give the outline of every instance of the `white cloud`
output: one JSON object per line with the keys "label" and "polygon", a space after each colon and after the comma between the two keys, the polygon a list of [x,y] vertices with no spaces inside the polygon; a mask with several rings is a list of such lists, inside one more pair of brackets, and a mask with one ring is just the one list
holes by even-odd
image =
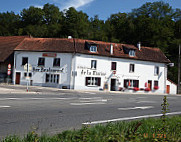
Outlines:
{"label": "white cloud", "polygon": [[60,10],[69,9],[67,8],[74,7],[76,9],[77,9],[86,5],[94,1],[95,0],[62,0],[64,1],[60,0],[52,0],[55,2],[58,4],[59,4],[59,6]]}
{"label": "white cloud", "polygon": [[34,5],[34,7],[40,8],[43,9],[43,6],[38,5]]}

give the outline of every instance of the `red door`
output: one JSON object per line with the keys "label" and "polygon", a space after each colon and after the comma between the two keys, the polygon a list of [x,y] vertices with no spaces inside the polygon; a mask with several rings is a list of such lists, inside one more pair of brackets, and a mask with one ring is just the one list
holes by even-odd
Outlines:
{"label": "red door", "polygon": [[170,94],[170,85],[167,85],[166,89],[166,93],[169,94]]}
{"label": "red door", "polygon": [[20,84],[20,79],[21,73],[20,72],[16,72],[16,84]]}

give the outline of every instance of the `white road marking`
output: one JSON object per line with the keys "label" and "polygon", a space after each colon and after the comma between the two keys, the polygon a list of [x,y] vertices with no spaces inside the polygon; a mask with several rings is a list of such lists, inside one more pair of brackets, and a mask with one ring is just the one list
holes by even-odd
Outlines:
{"label": "white road marking", "polygon": [[0,98],[0,101],[9,100],[65,100],[76,99],[74,98]]}
{"label": "white road marking", "polygon": [[152,106],[144,106],[140,107],[134,107],[130,108],[132,107],[128,108],[118,108],[118,110],[131,110],[140,109],[144,110],[145,109],[150,109],[155,107]]}
{"label": "white road marking", "polygon": [[9,108],[11,106],[0,106],[0,108]]}
{"label": "white road marking", "polygon": [[[120,118],[108,120],[95,121],[91,122],[81,123],[84,125],[90,125],[99,124],[113,122],[127,120],[131,120],[143,118],[155,117],[159,117],[163,115],[164,114],[154,114],[150,115],[145,115],[141,116],[131,117]],[[166,115],[176,115],[181,114],[181,112],[174,112],[170,113],[166,113]]]}
{"label": "white road marking", "polygon": [[92,105],[92,104],[96,105],[97,104],[97,105],[102,104],[107,104],[103,102],[95,102],[97,103],[92,102],[87,102],[85,103],[70,103],[70,105]]}
{"label": "white road marking", "polygon": [[80,98],[78,99],[83,100],[96,99],[101,99],[101,97],[92,97],[90,98]]}
{"label": "white road marking", "polygon": [[97,93],[91,92],[85,92],[84,93],[91,94],[95,94]]}
{"label": "white road marking", "polygon": [[135,102],[138,103],[157,103],[154,101],[137,101],[139,102]]}
{"label": "white road marking", "polygon": [[98,100],[80,100],[81,103],[88,102],[107,102],[107,99],[102,99]]}

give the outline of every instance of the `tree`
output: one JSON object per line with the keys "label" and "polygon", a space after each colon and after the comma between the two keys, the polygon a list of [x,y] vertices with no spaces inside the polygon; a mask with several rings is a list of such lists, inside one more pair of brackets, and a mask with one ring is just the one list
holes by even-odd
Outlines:
{"label": "tree", "polygon": [[20,16],[15,14],[14,12],[7,12],[5,13],[0,13],[0,35],[2,36],[17,35],[18,33],[19,26],[20,20]]}
{"label": "tree", "polygon": [[59,11],[59,8],[52,4],[46,3],[48,4],[45,4],[43,8],[44,16],[44,24],[48,27],[46,28],[47,30],[44,36],[47,37],[59,37],[61,36],[61,32],[63,24],[63,13]]}
{"label": "tree", "polygon": [[89,38],[95,40],[99,40],[103,41],[107,40],[106,35],[104,31],[104,21],[99,19],[98,15],[95,15],[93,19],[92,17],[90,20],[90,31]]}
{"label": "tree", "polygon": [[31,7],[27,9],[23,9],[21,13],[21,16],[24,26],[31,25],[41,25],[43,23],[44,17],[43,18],[44,14],[44,13],[42,9],[40,8],[35,7],[31,6],[29,6]]}
{"label": "tree", "polygon": [[63,27],[63,32],[65,36],[72,36],[76,38],[86,38],[89,36],[87,36],[88,34],[89,22],[87,14],[83,13],[82,11],[78,12],[75,10],[76,9],[72,7],[68,9],[65,13],[65,23]]}

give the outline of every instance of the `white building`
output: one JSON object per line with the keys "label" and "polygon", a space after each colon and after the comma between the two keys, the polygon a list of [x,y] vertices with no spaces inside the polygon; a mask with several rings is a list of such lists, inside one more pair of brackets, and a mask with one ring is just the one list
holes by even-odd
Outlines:
{"label": "white building", "polygon": [[[162,50],[156,48],[144,47],[138,44],[138,47],[132,45],[111,43],[106,42],[75,39],[42,38],[27,38],[15,48],[14,59],[14,73],[13,82],[16,84],[26,84],[28,75],[30,78],[29,82],[31,85],[48,86],[80,90],[108,90],[112,91],[116,90],[129,91],[133,92],[138,90],[144,92],[146,91],[158,93],[167,93],[167,66],[170,62],[161,51]],[[27,76],[27,71],[24,70],[24,65],[27,63],[32,65],[32,69]]]}

